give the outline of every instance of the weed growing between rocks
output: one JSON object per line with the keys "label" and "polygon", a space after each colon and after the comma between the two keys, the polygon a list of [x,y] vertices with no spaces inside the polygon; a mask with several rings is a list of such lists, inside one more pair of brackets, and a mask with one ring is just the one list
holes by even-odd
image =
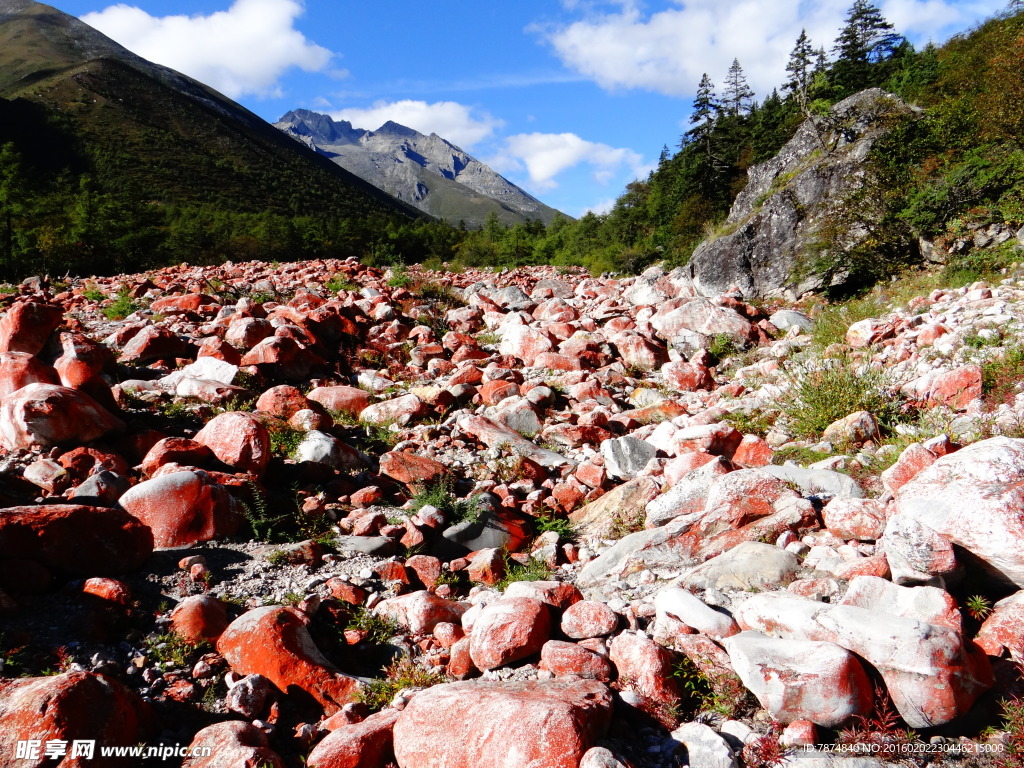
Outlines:
{"label": "weed growing between rocks", "polygon": [[888,693],[882,684],[876,682],[874,689],[874,708],[869,716],[859,715],[852,718],[851,724],[840,732],[837,741],[841,744],[904,745],[918,742],[919,738],[916,732],[906,727],[896,710]]}
{"label": "weed growing between rocks", "polygon": [[345,630],[356,631],[365,633],[364,640],[369,643],[380,644],[387,642],[390,638],[399,633],[399,628],[395,623],[386,618],[376,614],[364,607],[360,606],[345,626]]}
{"label": "weed growing between rocks", "polygon": [[574,542],[577,538],[577,534],[571,523],[568,519],[556,517],[552,512],[544,512],[535,518],[534,522],[538,534],[550,531],[557,532],[560,541],[567,542]]}
{"label": "weed growing between rocks", "polygon": [[785,764],[788,760],[792,751],[781,744],[782,727],[779,723],[773,722],[765,733],[744,746],[741,755],[742,763],[748,768],[776,768]]}
{"label": "weed growing between rocks", "polygon": [[429,505],[439,510],[449,523],[453,524],[464,521],[477,521],[481,511],[478,501],[474,496],[464,499],[458,499],[454,491],[454,484],[451,478],[444,478],[439,481],[426,487],[413,497],[411,511],[414,513]]}
{"label": "weed growing between rocks", "polygon": [[982,392],[988,407],[993,408],[1001,404],[1012,402],[1019,390],[1020,383],[1024,378],[1024,347],[1014,345],[1010,347],[1000,356],[982,364]]}
{"label": "weed growing between rocks", "polygon": [[447,682],[447,678],[442,672],[425,669],[416,664],[412,658],[403,656],[385,667],[384,676],[373,680],[362,688],[358,699],[372,711],[377,711],[389,705],[396,695],[406,689],[421,689]]}
{"label": "weed growing between rocks", "polygon": [[895,393],[892,383],[883,372],[863,369],[847,357],[824,361],[820,367],[788,370],[792,385],[781,405],[789,433],[802,438],[819,437],[830,424],[857,411],[866,411],[872,414],[883,433],[891,432],[895,425],[911,420],[911,415],[903,400]]}
{"label": "weed growing between rocks", "polygon": [[725,718],[735,718],[744,708],[748,700],[747,691],[737,676],[724,671],[720,674],[708,675],[687,656],[680,656],[673,666],[672,675],[677,681],[683,693],[682,705],[685,711],[695,714],[702,712],[709,712]]}
{"label": "weed growing between rocks", "polygon": [[[269,543],[294,543],[310,539],[329,546],[335,536],[330,518],[321,513],[307,513],[302,510],[299,490],[293,487],[291,497],[280,495],[272,499],[252,481],[246,483],[246,499],[240,499],[239,503],[254,539]],[[279,509],[284,511],[276,513]]]}
{"label": "weed growing between rocks", "polygon": [[173,633],[169,633],[148,637],[145,642],[149,659],[163,668],[178,668],[187,667],[202,654],[212,650],[212,646],[206,642],[192,643]]}
{"label": "weed growing between rocks", "polygon": [[547,564],[531,557],[525,564],[509,558],[506,552],[505,559],[505,576],[494,586],[498,591],[505,592],[510,584],[520,581],[545,581],[551,579],[552,571]]}

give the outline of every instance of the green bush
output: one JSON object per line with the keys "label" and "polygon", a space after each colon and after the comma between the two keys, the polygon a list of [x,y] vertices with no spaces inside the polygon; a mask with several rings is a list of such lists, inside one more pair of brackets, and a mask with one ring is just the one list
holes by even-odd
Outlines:
{"label": "green bush", "polygon": [[911,419],[903,401],[883,372],[861,369],[847,358],[824,360],[821,367],[790,371],[791,385],[781,405],[782,413],[786,416],[789,430],[793,435],[803,438],[817,438],[832,423],[856,411],[867,411],[872,414],[883,432],[888,432],[898,423],[903,423]]}

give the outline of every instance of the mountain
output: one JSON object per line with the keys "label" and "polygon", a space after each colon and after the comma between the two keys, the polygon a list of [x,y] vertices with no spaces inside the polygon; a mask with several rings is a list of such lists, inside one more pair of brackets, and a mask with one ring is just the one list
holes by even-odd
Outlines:
{"label": "mountain", "polygon": [[431,215],[457,223],[461,220],[471,227],[480,227],[492,211],[503,224],[510,225],[534,218],[549,224],[558,212],[542,203],[458,147],[435,134],[427,135],[390,121],[374,131],[355,128],[347,121],[334,121],[330,116],[303,109],[288,112],[274,126],[375,186]]}
{"label": "mountain", "polygon": [[[292,141],[262,119],[216,91],[184,75],[142,59],[79,20],[49,6],[27,0],[0,0],[0,147],[11,142],[31,180],[66,188],[83,184],[121,206],[141,208],[146,217],[158,217],[154,229],[166,233],[182,222],[166,218],[175,210],[198,206],[210,217],[226,219],[224,240],[261,239],[253,225],[240,221],[243,215],[266,216],[342,221],[349,227],[370,217],[423,217],[419,211],[394,199],[315,152]],[[37,214],[43,220],[49,215],[43,208],[57,205],[52,188]],[[0,252],[0,262],[13,258],[12,252]],[[175,259],[201,255],[176,252]],[[36,236],[36,253],[44,241]],[[25,233],[35,222],[26,220]],[[52,180],[63,173],[60,185]]]}

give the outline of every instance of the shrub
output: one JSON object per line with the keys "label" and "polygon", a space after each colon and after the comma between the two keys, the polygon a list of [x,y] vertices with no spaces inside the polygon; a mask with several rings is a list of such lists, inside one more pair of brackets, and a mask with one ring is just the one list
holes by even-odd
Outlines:
{"label": "shrub", "polygon": [[790,373],[791,386],[781,405],[781,410],[786,415],[790,433],[798,437],[819,437],[826,427],[835,421],[857,411],[868,411],[874,416],[882,431],[890,431],[896,424],[908,421],[909,412],[883,372],[859,369],[848,358],[825,360],[822,366]]}
{"label": "shrub", "polygon": [[982,388],[983,394],[990,405],[996,405],[1012,401],[1017,393],[1019,384],[1024,378],[1024,347],[1012,346],[1000,356],[982,364]]}
{"label": "shrub", "polygon": [[445,515],[446,519],[451,523],[478,519],[481,510],[476,496],[459,500],[454,493],[454,482],[449,476],[435,483],[428,486],[415,495],[412,500],[412,512],[417,512],[423,507],[428,505],[436,508]]}
{"label": "shrub", "polygon": [[354,630],[366,632],[365,638],[367,642],[378,644],[384,643],[399,633],[399,628],[394,622],[387,618],[374,613],[364,607],[360,606],[345,627],[346,630]]}
{"label": "shrub", "polygon": [[102,309],[105,316],[110,320],[121,320],[143,307],[143,304],[135,300],[126,292],[121,292],[118,296],[110,305]]}
{"label": "shrub", "polygon": [[342,275],[335,274],[327,281],[324,284],[325,289],[333,294],[336,294],[341,291],[359,292],[360,286]]}

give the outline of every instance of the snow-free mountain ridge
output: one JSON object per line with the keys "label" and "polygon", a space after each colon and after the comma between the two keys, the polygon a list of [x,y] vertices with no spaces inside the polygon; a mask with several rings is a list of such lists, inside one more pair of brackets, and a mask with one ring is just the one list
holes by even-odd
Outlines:
{"label": "snow-free mountain ridge", "polygon": [[366,181],[427,213],[457,223],[462,220],[469,227],[481,226],[493,211],[504,224],[513,224],[533,219],[549,223],[558,212],[538,200],[447,140],[433,133],[428,136],[390,120],[374,131],[353,127],[349,121],[335,121],[330,116],[299,108],[284,115],[275,126]]}

